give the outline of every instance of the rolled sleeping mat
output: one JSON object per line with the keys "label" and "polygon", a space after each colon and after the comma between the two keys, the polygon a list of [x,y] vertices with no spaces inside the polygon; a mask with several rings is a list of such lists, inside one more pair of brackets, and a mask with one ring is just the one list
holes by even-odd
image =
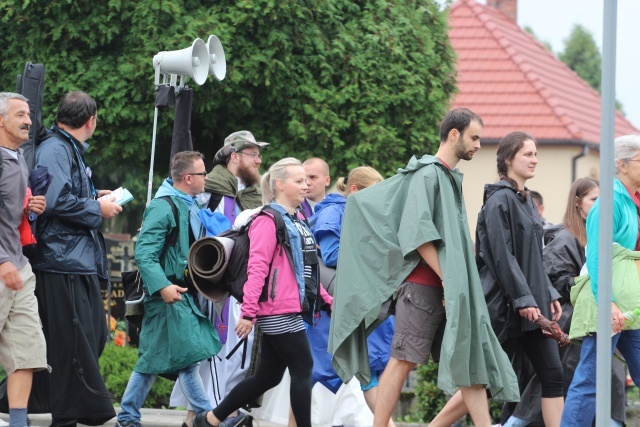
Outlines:
{"label": "rolled sleeping mat", "polygon": [[222,285],[221,280],[225,272],[235,242],[231,239],[223,237],[205,237],[194,242],[189,251],[188,256],[188,270],[192,280],[197,290],[206,298],[214,302],[219,301],[226,296],[227,292],[226,287]]}

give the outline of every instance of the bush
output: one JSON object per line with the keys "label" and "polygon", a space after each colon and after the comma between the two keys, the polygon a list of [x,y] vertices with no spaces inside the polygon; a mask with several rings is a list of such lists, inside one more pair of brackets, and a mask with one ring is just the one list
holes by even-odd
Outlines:
{"label": "bush", "polygon": [[[108,391],[119,401],[121,401],[131,373],[138,359],[138,349],[130,347],[119,347],[110,342],[105,348],[100,360],[100,369]],[[144,407],[157,408],[161,408],[168,407],[171,393],[173,388],[174,382],[158,376],[149,394],[144,403]]]}
{"label": "bush", "polygon": [[[428,422],[432,420],[444,406],[448,400],[447,395],[437,387],[438,365],[431,360],[428,365],[419,365],[416,384],[414,389],[416,397],[417,405],[415,416],[421,421]],[[490,399],[490,414],[494,423],[498,423],[501,415],[502,403],[496,402]],[[462,422],[463,425],[472,425],[471,418],[467,415]]]}

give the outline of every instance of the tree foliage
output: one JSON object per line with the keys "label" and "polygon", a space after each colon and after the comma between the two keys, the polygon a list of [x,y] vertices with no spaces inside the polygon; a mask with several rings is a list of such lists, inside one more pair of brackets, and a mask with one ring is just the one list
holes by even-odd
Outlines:
{"label": "tree foliage", "polygon": [[[211,2],[195,0],[98,0],[0,0],[0,82],[3,90],[15,90],[15,76],[22,71],[25,61],[46,64],[45,123],[51,124],[59,98],[68,90],[85,90],[98,101],[100,120],[89,157],[101,189],[125,184],[134,194],[139,207],[144,204],[152,137],[154,96],[152,58],[158,51],[179,49],[189,46],[194,38],[216,34],[222,41],[227,58],[227,77],[220,83],[211,76],[204,86],[194,86],[192,129],[194,147],[207,155],[207,165],[227,134],[240,129],[250,129],[258,139],[272,143],[264,153],[265,167],[282,156],[295,156],[302,159],[313,155],[327,158],[334,175],[343,174],[351,168],[367,163],[389,176],[412,155],[431,151],[438,140],[437,127],[455,87],[454,54],[448,39],[446,15],[434,1],[346,0],[244,0]],[[173,112],[159,111],[155,167],[157,184],[167,174]]]}
{"label": "tree foliage", "polygon": [[577,23],[573,28],[568,38],[564,41],[565,45],[564,52],[559,53],[559,59],[565,63],[568,67],[574,71],[594,89],[600,92],[601,80],[601,54],[592,35],[587,29]]}
{"label": "tree foliage", "polygon": [[[565,41],[565,50],[558,55],[560,60],[564,62],[568,67],[574,71],[594,89],[600,93],[601,89],[601,66],[602,58],[593,36],[587,29],[578,24],[573,27],[571,34]],[[623,104],[617,98],[615,102],[615,107],[624,114]]]}

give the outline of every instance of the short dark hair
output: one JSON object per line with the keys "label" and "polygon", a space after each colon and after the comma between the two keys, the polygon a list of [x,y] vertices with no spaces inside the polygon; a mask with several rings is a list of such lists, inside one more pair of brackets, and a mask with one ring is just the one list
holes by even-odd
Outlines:
{"label": "short dark hair", "polygon": [[83,91],[74,91],[68,93],[63,96],[59,105],[56,117],[56,122],[62,124],[66,125],[74,129],[80,129],[92,116],[96,116],[97,110],[97,105],[94,99]]}
{"label": "short dark hair", "polygon": [[[183,151],[175,154],[171,160],[170,169],[171,177],[174,182],[181,181],[184,175],[190,172],[195,172],[189,170],[193,167],[193,162],[199,159],[204,160],[204,155],[197,151]],[[195,171],[200,172],[202,171]]]}
{"label": "short dark hair", "polygon": [[477,114],[466,108],[456,108],[450,110],[443,119],[440,126],[440,142],[442,143],[446,141],[451,130],[455,129],[459,131],[462,136],[472,121],[478,121],[481,126],[484,126],[482,119]]}
{"label": "short dark hair", "polygon": [[542,195],[538,192],[534,190],[529,190],[529,193],[531,197],[535,202],[537,206],[539,206],[543,205],[543,199]]}

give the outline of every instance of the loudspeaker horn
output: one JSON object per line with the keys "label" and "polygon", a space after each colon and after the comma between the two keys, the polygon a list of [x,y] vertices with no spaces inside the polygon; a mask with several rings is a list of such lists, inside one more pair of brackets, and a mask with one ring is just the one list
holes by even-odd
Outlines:
{"label": "loudspeaker horn", "polygon": [[225,78],[226,74],[226,60],[224,51],[221,43],[218,37],[214,35],[210,35],[206,44],[208,49],[210,62],[209,63],[209,74],[214,75],[217,79],[221,81]]}
{"label": "loudspeaker horn", "polygon": [[185,76],[191,77],[196,84],[201,85],[205,83],[209,72],[209,53],[207,47],[202,39],[197,38],[190,47],[180,50],[159,52],[153,59],[153,66],[156,71],[155,73]]}

